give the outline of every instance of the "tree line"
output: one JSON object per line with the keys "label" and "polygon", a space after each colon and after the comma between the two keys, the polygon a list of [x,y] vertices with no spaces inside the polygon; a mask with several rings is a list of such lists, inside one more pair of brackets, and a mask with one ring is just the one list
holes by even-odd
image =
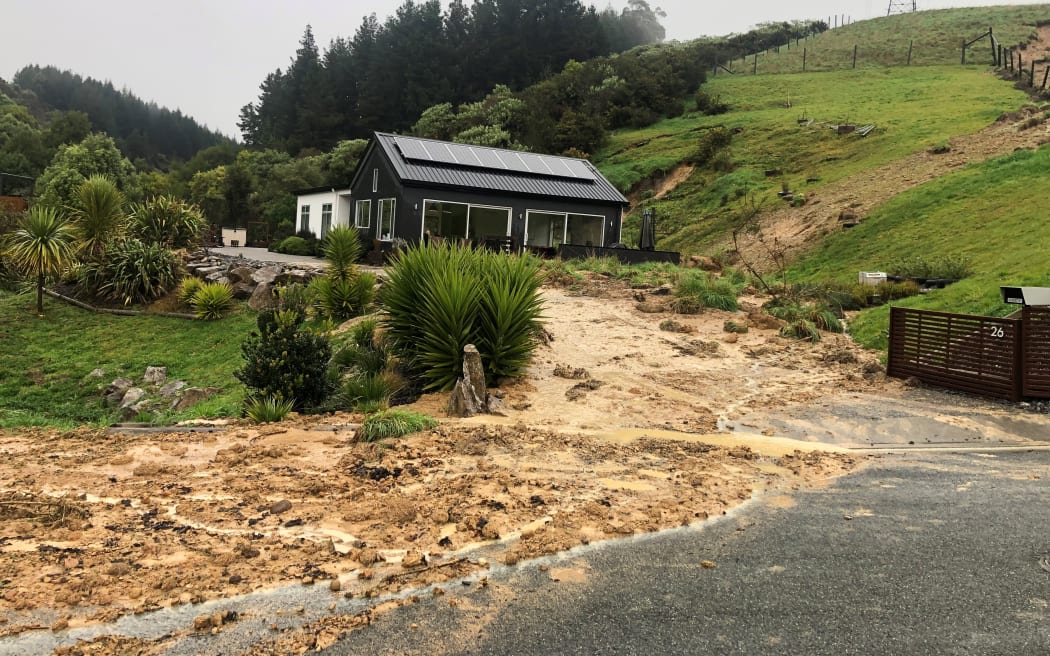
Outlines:
{"label": "tree line", "polygon": [[407,1],[381,24],[374,14],[365,17],[352,37],[334,39],[322,54],[308,25],[290,66],[271,72],[261,84],[259,98],[241,109],[239,125],[247,145],[279,149],[294,154],[304,149],[328,149],[341,139],[368,137],[374,130],[397,131],[409,128],[426,108],[444,102],[457,104],[480,99],[498,83],[519,90],[560,71],[569,60],[582,61],[663,40],[662,13],[643,0],[630,0],[620,13],[609,7],[601,12],[576,0],[477,0],[468,8],[464,0],[453,0],[443,12],[439,0]]}

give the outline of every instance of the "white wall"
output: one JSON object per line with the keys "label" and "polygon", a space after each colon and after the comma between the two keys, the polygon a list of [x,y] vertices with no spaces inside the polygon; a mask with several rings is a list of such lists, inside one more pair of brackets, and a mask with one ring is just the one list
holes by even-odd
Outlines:
{"label": "white wall", "polygon": [[233,246],[233,241],[237,241],[237,245],[242,247],[246,245],[246,228],[222,228],[222,238],[224,246]]}
{"label": "white wall", "polygon": [[331,228],[349,225],[352,204],[350,198],[350,190],[346,188],[298,196],[294,220],[295,232],[298,233],[302,227],[301,215],[303,206],[307,204],[310,208],[308,227],[317,237],[321,237],[322,208],[324,204],[331,204],[333,212]]}

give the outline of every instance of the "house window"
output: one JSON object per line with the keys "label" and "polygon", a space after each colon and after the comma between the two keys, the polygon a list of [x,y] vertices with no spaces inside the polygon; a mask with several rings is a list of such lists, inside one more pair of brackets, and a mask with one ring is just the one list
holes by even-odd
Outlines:
{"label": "house window", "polygon": [[327,203],[322,205],[321,216],[321,238],[325,237],[331,228],[332,216],[332,203]]}
{"label": "house window", "polygon": [[557,247],[563,244],[587,246],[604,246],[604,217],[596,215],[535,211],[529,211],[527,215],[526,232],[526,245],[547,248]]}
{"label": "house window", "polygon": [[309,231],[310,211],[310,206],[308,205],[301,206],[300,221],[300,231]]}
{"label": "house window", "polygon": [[381,239],[386,240],[392,239],[394,235],[395,205],[395,198],[381,199],[378,202],[379,234]]}
{"label": "house window", "polygon": [[379,169],[374,167],[373,171],[372,188],[372,192],[377,193],[378,187]]}
{"label": "house window", "polygon": [[511,208],[497,207],[428,200],[424,202],[423,236],[451,238],[468,238],[477,243],[490,239],[508,236],[510,232]]}
{"label": "house window", "polygon": [[371,200],[359,200],[356,204],[355,224],[357,228],[370,228]]}

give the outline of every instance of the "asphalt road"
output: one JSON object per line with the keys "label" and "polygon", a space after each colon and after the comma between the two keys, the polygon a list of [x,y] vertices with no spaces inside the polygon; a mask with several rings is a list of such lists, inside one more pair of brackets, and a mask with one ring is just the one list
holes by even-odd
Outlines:
{"label": "asphalt road", "polygon": [[679,530],[639,540],[618,542],[548,561],[546,573],[535,562],[492,572],[489,586],[449,587],[449,593],[379,616],[371,628],[351,634],[324,654],[491,654],[495,655],[648,654],[865,654],[1050,655],[1050,574],[1039,563],[1050,554],[1050,451],[1021,452],[887,455],[861,472],[838,480],[829,488],[757,501],[701,530]]}

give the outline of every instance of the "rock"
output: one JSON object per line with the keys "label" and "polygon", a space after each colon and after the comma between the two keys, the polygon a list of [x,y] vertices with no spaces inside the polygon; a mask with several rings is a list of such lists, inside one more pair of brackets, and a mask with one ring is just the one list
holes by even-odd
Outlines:
{"label": "rock", "polygon": [[785,324],[779,319],[761,311],[753,311],[748,314],[748,324],[759,329],[778,329]]}
{"label": "rock", "polygon": [[194,620],[194,630],[201,631],[208,629],[212,626],[212,617],[208,615],[197,616]]}
{"label": "rock", "polygon": [[110,407],[119,405],[123,398],[127,390],[133,386],[134,382],[130,379],[121,377],[113,380],[103,393],[106,399],[106,402]]}
{"label": "rock", "polygon": [[277,307],[278,300],[273,292],[273,287],[272,283],[266,282],[260,282],[253,291],[248,303],[249,307],[256,312],[260,312]]}
{"label": "rock", "polygon": [[706,569],[712,569],[716,567],[717,565],[713,561],[707,560],[702,560],[701,562],[701,566]]}
{"label": "rock", "polygon": [[463,370],[463,377],[456,384],[449,401],[448,412],[450,416],[463,417],[468,417],[487,412],[487,392],[484,371],[480,354],[474,344],[468,344],[464,347]]}
{"label": "rock", "polygon": [[146,391],[137,387],[131,387],[122,396],[119,406],[120,409],[128,408],[136,404],[146,396]]}
{"label": "rock", "polygon": [[172,381],[162,386],[158,392],[159,396],[166,399],[175,398],[182,389],[186,387],[187,383],[183,381]]}
{"label": "rock", "polygon": [[89,373],[87,377],[93,378],[97,378],[101,379],[105,376],[105,372],[102,368],[96,368]]}
{"label": "rock", "polygon": [[163,385],[167,379],[167,368],[163,366],[148,366],[145,371],[143,378],[143,382],[154,385]]}
{"label": "rock", "polygon": [[363,548],[357,556],[356,560],[364,567],[368,567],[378,562],[380,562],[381,558],[377,550],[373,548]]}
{"label": "rock", "polygon": [[416,550],[409,550],[402,560],[401,565],[404,568],[411,568],[423,566],[427,564],[425,555]]}
{"label": "rock", "polygon": [[201,266],[195,267],[195,272],[198,277],[207,278],[214,274],[225,275],[225,266],[216,266],[212,265],[210,266]]}
{"label": "rock", "polygon": [[494,395],[490,393],[487,398],[487,404],[488,414],[499,416],[506,416],[506,407],[503,398]]}
{"label": "rock", "polygon": [[178,600],[180,604],[190,604],[193,600],[193,595],[188,592],[184,592],[179,595]]}
{"label": "rock", "polygon": [[264,284],[271,285],[275,282],[277,276],[281,274],[282,270],[280,267],[271,265],[272,266],[265,266],[255,271],[251,276],[252,281],[260,285]]}
{"label": "rock", "polygon": [[314,276],[312,272],[301,269],[295,269],[291,270],[285,271],[275,277],[274,283],[281,285],[302,284],[308,284]]}
{"label": "rock", "polygon": [[227,274],[231,282],[236,283],[249,283],[253,281],[252,275],[256,272],[252,268],[245,266],[238,266],[236,267],[232,267]]}
{"label": "rock", "polygon": [[302,580],[302,585],[307,586],[312,586],[315,582],[314,578],[309,576],[305,576]]}
{"label": "rock", "polygon": [[144,413],[149,412],[152,406],[152,400],[145,398],[128,407],[123,409],[122,415],[123,419],[128,420],[133,419]]}
{"label": "rock", "polygon": [[233,585],[236,585],[242,582],[243,578],[239,575],[234,574],[229,577],[228,582]]}
{"label": "rock", "polygon": [[286,500],[281,500],[273,504],[270,508],[270,513],[275,515],[283,513],[291,509],[292,505],[291,501],[284,499]]}
{"label": "rock", "polygon": [[711,257],[699,255],[692,255],[689,259],[687,266],[691,268],[699,268],[706,271],[716,272],[721,270],[721,268],[717,262]]}
{"label": "rock", "polygon": [[646,301],[646,302],[637,303],[635,306],[639,312],[652,314],[666,312],[666,307],[661,303],[659,303]]}
{"label": "rock", "polygon": [[202,388],[191,387],[185,390],[180,398],[171,404],[171,409],[178,411],[183,411],[202,401],[207,399],[219,393],[221,390],[212,387]]}
{"label": "rock", "polygon": [[238,300],[246,300],[250,299],[256,286],[252,284],[241,282],[235,282],[232,287],[233,293],[233,297]]}
{"label": "rock", "polygon": [[335,592],[339,592],[341,589],[341,584],[339,579],[335,579],[330,582],[329,587],[330,591]]}
{"label": "rock", "polygon": [[65,630],[69,628],[69,622],[68,617],[63,617],[53,623],[50,628],[53,632]]}
{"label": "rock", "polygon": [[223,274],[217,273],[210,274],[205,278],[208,282],[226,285],[230,284],[229,278]]}

